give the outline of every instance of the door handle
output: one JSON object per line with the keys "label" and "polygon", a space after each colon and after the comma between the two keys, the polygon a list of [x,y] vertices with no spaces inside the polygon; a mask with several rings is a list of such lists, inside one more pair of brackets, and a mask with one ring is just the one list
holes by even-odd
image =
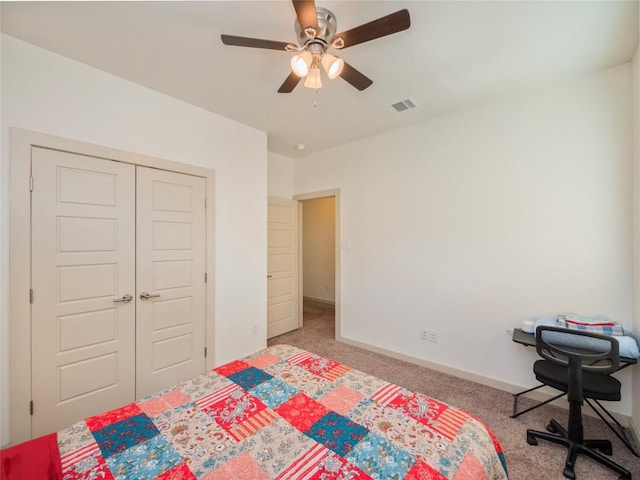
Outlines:
{"label": "door handle", "polygon": [[133,298],[132,295],[128,294],[125,295],[119,299],[117,299],[113,300],[113,303],[127,303],[131,302]]}
{"label": "door handle", "polygon": [[140,299],[145,300],[149,299],[150,298],[155,298],[160,297],[160,294],[150,294],[146,292],[144,292],[140,294]]}

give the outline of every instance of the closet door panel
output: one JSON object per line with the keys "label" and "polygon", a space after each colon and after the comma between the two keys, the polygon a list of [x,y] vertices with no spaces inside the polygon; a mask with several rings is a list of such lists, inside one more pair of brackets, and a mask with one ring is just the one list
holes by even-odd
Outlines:
{"label": "closet door panel", "polygon": [[206,225],[205,212],[206,180],[198,177],[142,167],[137,167],[137,335],[136,393],[138,398],[151,394],[205,371],[205,255]]}
{"label": "closet door panel", "polygon": [[125,294],[135,294],[135,167],[124,163],[42,148],[33,147],[32,152],[32,171],[33,181],[32,204],[32,398],[33,402],[32,433],[34,437],[58,430],[88,416],[123,405],[133,400],[135,391],[134,365],[135,359],[135,302],[118,302]]}

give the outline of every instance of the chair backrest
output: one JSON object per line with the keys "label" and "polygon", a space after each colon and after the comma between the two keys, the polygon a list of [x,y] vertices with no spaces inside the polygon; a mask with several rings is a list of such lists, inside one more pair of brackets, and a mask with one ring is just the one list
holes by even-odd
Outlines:
{"label": "chair backrest", "polygon": [[612,373],[619,369],[619,345],[615,337],[589,332],[550,326],[541,326],[536,329],[536,349],[539,355],[550,362],[567,367],[569,371],[568,386],[568,400],[582,402],[582,372],[584,371],[606,374]]}

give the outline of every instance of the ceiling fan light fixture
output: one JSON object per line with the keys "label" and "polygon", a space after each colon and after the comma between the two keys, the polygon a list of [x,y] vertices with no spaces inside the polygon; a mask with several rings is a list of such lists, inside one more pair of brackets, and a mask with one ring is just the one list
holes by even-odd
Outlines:
{"label": "ceiling fan light fixture", "polygon": [[317,66],[313,66],[309,71],[306,77],[304,84],[305,87],[313,89],[318,89],[322,87],[321,77],[320,70]]}
{"label": "ceiling fan light fixture", "polygon": [[335,79],[341,74],[344,67],[344,60],[327,53],[322,56],[321,63],[323,67],[327,73],[330,79]]}
{"label": "ceiling fan light fixture", "polygon": [[298,55],[295,55],[291,60],[291,68],[294,73],[300,77],[305,77],[309,72],[309,70],[312,64],[313,58],[310,52],[306,51]]}

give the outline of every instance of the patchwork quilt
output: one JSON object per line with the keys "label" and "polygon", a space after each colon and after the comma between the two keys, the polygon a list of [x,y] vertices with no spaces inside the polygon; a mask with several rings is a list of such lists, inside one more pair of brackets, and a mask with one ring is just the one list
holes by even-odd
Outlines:
{"label": "patchwork quilt", "polygon": [[432,480],[447,479],[498,480],[507,478],[505,459],[500,444],[491,431],[477,419],[462,410],[358,371],[323,357],[287,345],[278,345],[222,366],[141,401],[82,421],[58,433],[63,479],[168,479],[247,480],[280,479],[416,479]]}

